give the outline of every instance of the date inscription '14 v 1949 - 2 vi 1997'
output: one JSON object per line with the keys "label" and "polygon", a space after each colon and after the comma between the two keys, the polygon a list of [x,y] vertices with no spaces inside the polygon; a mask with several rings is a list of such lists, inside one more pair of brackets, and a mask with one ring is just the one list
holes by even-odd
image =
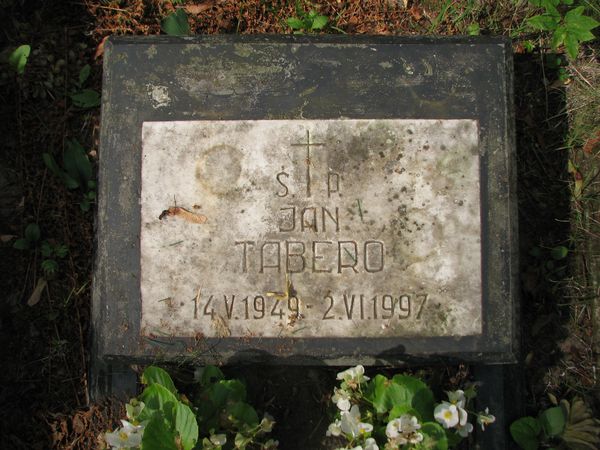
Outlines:
{"label": "date inscription '14 v 1949 - 2 vi 1997'", "polygon": [[156,335],[224,337],[356,337],[465,336],[482,334],[481,246],[478,123],[471,120],[265,120],[261,121],[209,121],[147,122],[143,123],[141,257],[142,335]]}

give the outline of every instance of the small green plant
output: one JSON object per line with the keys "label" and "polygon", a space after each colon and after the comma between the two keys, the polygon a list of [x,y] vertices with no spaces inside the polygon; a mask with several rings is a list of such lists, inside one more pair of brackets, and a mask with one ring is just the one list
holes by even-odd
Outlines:
{"label": "small green plant", "polygon": [[40,252],[44,258],[41,265],[42,269],[47,277],[53,276],[57,271],[58,269],[58,263],[55,259],[61,259],[65,258],[68,253],[68,249],[65,245],[51,242],[47,241],[42,241],[40,248]]}
{"label": "small green plant", "polygon": [[190,34],[190,29],[188,21],[188,17],[184,9],[178,9],[178,10],[170,14],[161,21],[161,28],[164,33],[168,35],[175,36],[186,36]]}
{"label": "small green plant", "polygon": [[551,396],[551,401],[555,405],[542,411],[537,418],[529,416],[521,418],[511,424],[510,429],[511,436],[522,450],[536,450],[542,446],[551,446],[556,449],[570,449],[574,450],[585,449],[597,449],[600,445],[600,422],[592,416],[591,412],[583,400],[576,398],[569,402],[563,399],[558,403],[555,397]]}
{"label": "small green plant", "polygon": [[26,250],[31,249],[36,247],[39,240],[41,236],[41,232],[38,224],[32,223],[28,224],[25,230],[24,237],[16,240],[13,245],[13,248],[20,250]]}
{"label": "small green plant", "polygon": [[[340,388],[335,387],[332,399],[337,407],[334,421],[328,427],[327,436],[337,437],[345,442],[345,449],[360,447],[364,450],[434,449],[443,450],[454,447],[474,429],[468,419],[470,403],[476,395],[473,385],[465,391],[459,390],[447,393],[449,400],[436,404],[431,390],[424,382],[417,378],[406,375],[396,375],[391,380],[380,374],[376,375],[372,380],[364,375],[364,367],[360,365],[339,373],[336,378],[341,381]],[[494,422],[495,418],[487,410],[474,415],[482,428]]]}
{"label": "small green plant", "polygon": [[535,258],[535,266],[540,277],[550,280],[555,279],[561,279],[566,276],[569,251],[567,247],[560,245],[550,248],[545,248],[538,246],[532,247],[528,254],[534,258]]}
{"label": "small green plant", "polygon": [[21,45],[14,50],[9,56],[8,61],[9,64],[17,74],[21,75],[24,73],[28,58],[30,57],[31,47],[28,45]]}
{"label": "small green plant", "polygon": [[97,91],[87,88],[83,88],[91,73],[91,68],[89,64],[86,64],[80,71],[78,78],[75,82],[75,89],[69,94],[74,106],[85,109],[100,106],[100,95]]}
{"label": "small green plant", "polygon": [[296,4],[296,17],[289,17],[286,21],[288,26],[293,30],[294,34],[301,34],[304,32],[313,32],[323,30],[330,20],[326,16],[318,14],[316,10],[312,9],[306,13],[303,9],[298,1]]}
{"label": "small green plant", "polygon": [[105,433],[104,437],[107,444],[114,449],[124,448],[146,450],[190,450],[194,449],[211,450],[234,449],[242,450],[259,449],[265,450],[277,448],[277,441],[265,438],[275,423],[267,414],[261,421],[252,406],[247,403],[245,386],[238,380],[227,380],[219,369],[213,366],[207,366],[197,371],[196,378],[198,384],[193,404],[185,395],[179,394],[170,376],[161,368],[150,366],[144,371],[141,381],[146,387],[140,396],[131,400],[126,406],[127,420],[121,420],[123,426],[112,432]]}
{"label": "small green plant", "polygon": [[96,196],[95,188],[96,184],[93,178],[93,173],[92,166],[84,149],[78,141],[74,140],[70,140],[66,142],[66,146],[63,157],[63,168],[59,167],[52,155],[48,153],[43,153],[43,159],[46,165],[64,184],[69,189],[80,189],[83,196],[80,206],[82,211],[88,211],[95,200]]}
{"label": "small green plant", "polygon": [[[555,50],[564,45],[570,58],[575,59],[578,55],[580,43],[592,40],[596,37],[591,31],[599,25],[597,21],[591,17],[584,15],[585,9],[584,5],[573,8],[574,0],[529,0],[533,5],[544,9],[543,13],[529,18],[526,23],[531,27],[538,30],[550,32],[552,35],[550,47]],[[560,11],[565,11],[564,14]]]}
{"label": "small green plant", "polygon": [[19,250],[32,250],[39,249],[43,257],[41,267],[47,279],[54,276],[58,270],[59,266],[57,260],[65,258],[68,253],[68,248],[64,245],[55,242],[51,240],[41,240],[41,231],[37,223],[30,223],[25,230],[24,237],[16,240],[12,247]]}

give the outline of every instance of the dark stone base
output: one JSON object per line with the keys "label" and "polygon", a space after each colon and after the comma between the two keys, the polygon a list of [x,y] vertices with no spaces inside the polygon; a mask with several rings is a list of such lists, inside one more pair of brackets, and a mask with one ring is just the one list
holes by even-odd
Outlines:
{"label": "dark stone base", "polygon": [[488,407],[490,411],[496,418],[496,422],[482,432],[480,426],[476,424],[475,436],[476,440],[475,449],[480,450],[513,450],[517,447],[511,438],[509,428],[511,423],[524,415],[524,401],[525,396],[524,375],[522,368],[518,365],[483,365],[474,367],[475,379],[481,383],[476,400],[476,411],[481,411]]}

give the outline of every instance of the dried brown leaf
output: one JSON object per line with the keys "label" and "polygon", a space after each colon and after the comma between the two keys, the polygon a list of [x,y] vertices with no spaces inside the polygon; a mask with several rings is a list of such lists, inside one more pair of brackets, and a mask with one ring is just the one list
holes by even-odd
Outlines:
{"label": "dried brown leaf", "polygon": [[583,151],[587,154],[590,155],[592,154],[594,149],[600,149],[600,131],[596,132],[596,136],[591,138],[587,140],[583,147]]}
{"label": "dried brown leaf", "polygon": [[97,59],[101,57],[103,55],[104,51],[104,46],[106,41],[109,36],[105,36],[101,41],[97,47],[95,53],[94,58]]}
{"label": "dried brown leaf", "polygon": [[43,278],[39,278],[36,286],[33,292],[29,298],[27,302],[28,307],[29,306],[34,306],[40,301],[42,293],[47,284],[47,281],[42,277]]}
{"label": "dried brown leaf", "polygon": [[196,15],[206,11],[210,9],[215,6],[216,2],[217,1],[211,0],[213,1],[209,1],[198,4],[185,5],[183,8],[188,14],[192,15]]}
{"label": "dried brown leaf", "polygon": [[159,217],[159,221],[166,217],[178,217],[190,223],[203,224],[207,221],[207,217],[203,215],[192,212],[184,208],[175,206],[174,207],[170,207],[162,212]]}

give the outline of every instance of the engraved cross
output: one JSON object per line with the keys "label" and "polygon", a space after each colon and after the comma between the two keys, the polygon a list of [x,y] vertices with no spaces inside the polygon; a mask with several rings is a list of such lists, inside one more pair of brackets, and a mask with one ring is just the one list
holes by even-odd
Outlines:
{"label": "engraved cross", "polygon": [[311,157],[310,150],[311,146],[324,146],[324,143],[315,143],[310,141],[310,131],[306,129],[306,142],[302,143],[290,144],[293,146],[305,146],[307,154],[306,155],[306,193],[307,197],[311,197],[311,175],[310,171],[311,161]]}

